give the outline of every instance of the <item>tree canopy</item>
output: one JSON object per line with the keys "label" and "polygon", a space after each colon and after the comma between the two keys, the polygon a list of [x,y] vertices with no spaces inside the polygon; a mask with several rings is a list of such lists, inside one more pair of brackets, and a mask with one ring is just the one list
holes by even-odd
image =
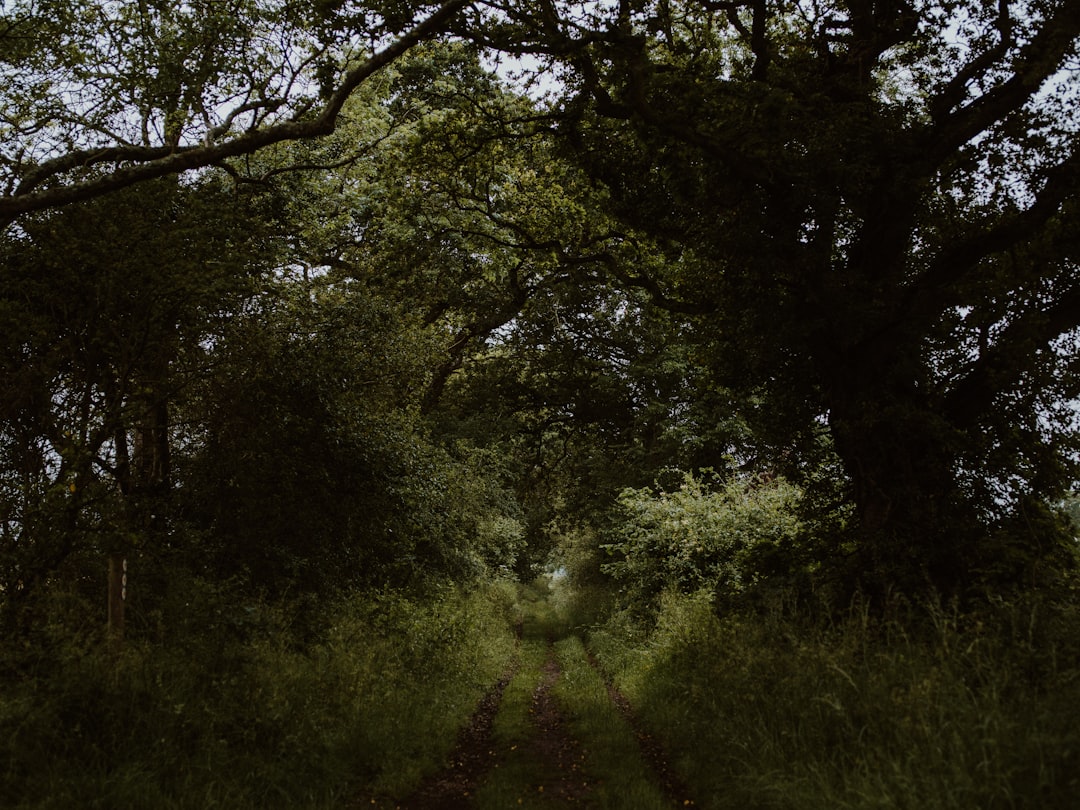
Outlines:
{"label": "tree canopy", "polygon": [[359,5],[334,2],[304,4],[286,0],[204,0],[180,4],[148,0],[132,4],[101,2],[45,2],[13,0],[0,6],[0,65],[5,84],[0,96],[0,186],[0,221],[27,212],[89,198],[148,179],[214,165],[276,143],[331,134],[346,100],[370,77],[419,42],[443,31],[449,19],[466,5],[465,0],[451,0],[443,4],[397,3]]}
{"label": "tree canopy", "polygon": [[512,54],[533,53],[561,82],[550,110],[568,156],[610,193],[610,214],[627,226],[669,245],[674,259],[630,279],[661,304],[694,317],[704,360],[723,384],[764,403],[765,427],[796,462],[824,428],[840,461],[858,514],[856,571],[884,588],[900,574],[949,590],[975,570],[997,566],[985,535],[1069,485],[1076,387],[1072,343],[1078,323],[1075,225],[1077,146],[1075,63],[1080,11],[1068,2],[762,2],[686,2],[504,5],[491,12],[484,45]]}
{"label": "tree canopy", "polygon": [[14,2],[0,4],[0,150],[2,243],[4,592],[11,595],[73,560],[111,546],[198,549],[221,576],[244,576],[271,590],[295,579],[314,589],[534,567],[571,523],[619,538],[620,509],[672,487],[728,508],[742,486],[750,504],[779,475],[799,489],[780,500],[801,515],[762,571],[827,577],[844,590],[962,593],[1034,583],[1075,558],[1074,533],[1058,509],[1077,477],[1078,189],[1077,52],[1080,8],[1064,0],[624,0],[613,2],[294,3],[288,0],[129,4]]}

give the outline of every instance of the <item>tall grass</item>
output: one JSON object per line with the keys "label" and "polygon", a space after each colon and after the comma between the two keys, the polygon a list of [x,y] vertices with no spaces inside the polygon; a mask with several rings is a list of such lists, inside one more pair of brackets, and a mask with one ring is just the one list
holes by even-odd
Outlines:
{"label": "tall grass", "polygon": [[678,769],[705,808],[823,808],[1075,808],[1080,800],[1080,639],[1075,608],[1045,605],[999,605],[976,615],[960,615],[938,606],[909,611],[903,619],[880,620],[859,609],[829,627],[798,622],[779,614],[717,617],[707,598],[667,594],[654,627],[619,613],[592,632],[589,643],[646,723],[663,738]]}
{"label": "tall grass", "polygon": [[193,595],[189,610],[203,617],[184,628],[174,621],[162,638],[133,638],[120,653],[110,650],[95,627],[74,628],[64,615],[24,644],[4,648],[0,673],[0,802],[10,808],[317,808],[338,806],[351,796],[406,794],[426,772],[439,767],[480,695],[499,676],[513,651],[512,590],[499,585],[466,593],[453,589],[424,600],[391,593],[361,596],[326,609],[299,634],[292,629],[293,605],[208,606]]}

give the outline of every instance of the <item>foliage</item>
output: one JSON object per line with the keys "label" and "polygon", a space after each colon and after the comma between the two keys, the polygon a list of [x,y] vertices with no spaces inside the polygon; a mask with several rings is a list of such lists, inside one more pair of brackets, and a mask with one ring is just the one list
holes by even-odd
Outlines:
{"label": "foliage", "polygon": [[[376,157],[364,146],[341,164],[343,141],[269,152],[243,176],[207,175],[191,185],[163,181],[134,188],[101,200],[27,218],[5,235],[3,277],[6,381],[3,558],[5,605],[68,562],[93,569],[103,553],[150,545],[156,553],[184,556],[193,570],[245,577],[254,589],[323,591],[367,583],[473,578],[512,565],[522,549],[518,507],[507,493],[504,466],[496,454],[430,438],[418,412],[439,362],[444,332],[421,319],[409,299],[395,300],[343,271],[331,248],[348,245],[367,216],[358,200],[381,189],[374,164],[399,154],[391,137]],[[372,82],[349,109],[347,136],[376,141],[399,124],[383,113],[389,82]],[[349,182],[316,167],[324,161],[352,167]],[[365,246],[367,262],[385,259],[376,246]],[[292,170],[297,160],[312,167],[306,175]]]}
{"label": "foliage", "polygon": [[84,619],[93,612],[80,597],[55,595],[49,623],[23,647],[5,647],[0,664],[0,727],[5,767],[0,775],[5,807],[101,806],[184,808],[336,807],[365,793],[407,794],[425,772],[438,768],[479,696],[501,672],[513,646],[509,589],[497,585],[469,593],[448,589],[423,599],[388,591],[342,600],[319,610],[317,642],[298,645],[291,602],[240,602],[217,583],[173,580],[162,621],[166,639],[132,638],[120,654],[100,644],[98,629]]}
{"label": "foliage", "polygon": [[279,143],[332,134],[343,106],[374,74],[420,42],[445,30],[448,21],[467,3],[451,0],[441,5],[407,2],[297,4],[291,0],[202,0],[184,5],[150,0],[135,5],[87,0],[72,3],[13,0],[0,8],[0,180],[0,223],[8,224],[21,214],[82,201],[148,180],[217,165]]}
{"label": "foliage", "polygon": [[797,514],[799,490],[781,479],[768,482],[748,482],[735,476],[724,483],[714,473],[697,476],[685,473],[678,489],[667,491],[650,488],[624,490],[619,499],[619,513],[610,532],[610,542],[602,547],[616,559],[600,567],[621,586],[626,603],[641,606],[651,603],[667,587],[686,593],[705,592],[722,601],[729,601],[753,586],[762,573],[770,556],[794,557],[801,529]]}
{"label": "foliage", "polygon": [[[685,764],[688,779],[718,806],[1065,806],[1079,745],[1069,720],[1080,660],[1068,630],[1075,613],[1076,528],[1065,519],[1080,460],[1077,75],[1080,5],[1062,0],[866,2],[316,2],[269,0],[116,3],[0,2],[0,610],[10,641],[0,656],[1,791],[18,805],[329,806],[343,802],[351,773],[362,789],[399,795],[444,754],[453,729],[508,652],[506,574],[526,579],[547,565],[576,621],[601,623],[591,639],[600,657]],[[122,552],[133,566],[126,649],[100,628],[105,555]],[[591,704],[601,685],[573,642],[562,643],[567,700]],[[913,610],[905,599],[955,598],[963,608]],[[538,620],[532,632],[565,630],[566,614]],[[529,683],[508,689],[524,722]],[[853,594],[874,604],[844,615]]]}
{"label": "foliage", "polygon": [[794,481],[819,462],[818,441],[823,428],[840,463],[833,472],[858,521],[856,553],[834,563],[851,578],[851,590],[966,593],[988,566],[1022,581],[1032,560],[1054,558],[1062,536],[1048,522],[1026,540],[1027,561],[1008,555],[994,563],[982,539],[1021,512],[1026,493],[1056,501],[1075,475],[1076,316],[1076,78],[1072,70],[1080,27],[1074,2],[714,3],[653,2],[490,7],[478,40],[495,52],[535,54],[540,70],[560,76],[544,109],[556,120],[563,152],[605,195],[604,213],[626,233],[661,246],[664,260],[611,276],[686,318],[691,354],[716,386],[733,393],[757,440],[781,450],[782,471]]}
{"label": "foliage", "polygon": [[462,447],[457,454],[431,444],[413,406],[423,389],[428,343],[403,312],[345,283],[289,281],[234,324],[213,354],[213,372],[201,380],[193,427],[193,451],[185,463],[182,515],[208,541],[210,557],[223,575],[246,573],[256,588],[322,590],[366,584],[401,584],[448,578],[473,579],[513,565],[519,544],[516,507],[501,490],[498,465],[490,458]]}
{"label": "foliage", "polygon": [[[0,166],[6,262],[57,226],[55,247],[8,274],[11,285],[68,252],[100,255],[110,233],[136,265],[171,256],[161,287],[112,277],[177,333],[146,332],[157,351],[130,374],[111,372],[81,349],[63,359],[41,338],[67,328],[95,329],[92,312],[32,283],[32,307],[9,295],[7,343],[35,352],[27,374],[13,374],[19,407],[45,414],[44,391],[63,401],[72,441],[44,437],[41,424],[6,443],[5,458],[26,473],[14,487],[14,526],[35,520],[56,551],[22,563],[45,572],[91,535],[167,532],[147,492],[168,489],[170,408],[187,406],[173,393],[208,358],[221,318],[243,315],[241,277],[288,269],[400,314],[415,351],[403,367],[425,386],[404,396],[433,425],[432,445],[475,446],[509,460],[531,550],[518,561],[534,571],[550,547],[552,519],[594,522],[617,491],[646,485],[666,466],[719,466],[729,453],[746,469],[783,473],[824,512],[850,506],[845,533],[818,540],[848,591],[973,593],[1029,581],[1034,569],[1069,565],[1068,534],[1055,519],[1028,520],[1035,502],[1058,502],[1076,477],[1076,195],[1076,9],[1067,2],[767,3],[320,3],[304,9],[286,0],[127,6],[83,0],[75,4],[10,2],[0,12]],[[132,225],[141,183],[197,168],[172,205],[222,209],[223,189],[257,208],[243,234],[205,219],[156,234]],[[126,479],[122,430],[154,450],[130,461],[148,475]],[[385,446],[390,459],[419,422],[397,412]],[[531,56],[511,82],[486,68],[506,56]],[[143,491],[116,504],[97,456],[103,455],[119,486]],[[129,363],[140,342],[130,334],[107,362]],[[174,291],[193,304],[175,313],[159,305]],[[198,292],[216,289],[229,299],[217,312]],[[389,478],[423,474],[403,461]],[[116,206],[115,224],[87,235]],[[47,312],[49,306],[71,307],[72,321]],[[56,206],[99,199],[62,215]],[[80,372],[58,384],[71,359]],[[111,502],[106,518],[86,506]]]}
{"label": "foliage", "polygon": [[247,216],[251,211],[212,181],[184,186],[161,181],[101,201],[29,218],[0,242],[0,365],[4,390],[0,430],[0,538],[3,599],[15,598],[75,555],[126,550],[166,531],[167,494],[172,478],[172,407],[203,368],[206,344],[214,340],[228,314],[251,294],[272,244]]}

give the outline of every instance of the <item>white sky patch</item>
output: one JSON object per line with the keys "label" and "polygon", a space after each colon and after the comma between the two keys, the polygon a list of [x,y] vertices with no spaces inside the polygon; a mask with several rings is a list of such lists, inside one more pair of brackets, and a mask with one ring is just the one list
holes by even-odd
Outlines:
{"label": "white sky patch", "polygon": [[547,101],[560,95],[565,91],[565,86],[555,74],[555,69],[549,60],[533,54],[517,55],[501,53],[488,53],[481,57],[483,66],[494,73],[514,91],[539,102]]}

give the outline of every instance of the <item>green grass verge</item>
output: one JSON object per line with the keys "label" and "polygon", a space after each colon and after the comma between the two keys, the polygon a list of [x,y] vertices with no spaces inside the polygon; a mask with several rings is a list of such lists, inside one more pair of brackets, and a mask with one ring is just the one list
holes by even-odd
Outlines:
{"label": "green grass verge", "polygon": [[[1080,791],[1080,656],[1073,610],[1055,618],[1035,609],[1007,611],[996,617],[957,616],[930,609],[920,623],[875,621],[860,613],[830,627],[812,627],[775,616],[717,618],[707,600],[669,595],[654,628],[645,628],[620,615],[592,634],[590,643],[648,726],[664,740],[680,773],[705,808],[836,810],[844,808],[984,808],[1074,808]],[[902,628],[920,626],[917,638]]]}
{"label": "green grass verge", "polygon": [[6,808],[200,808],[331,808],[364,794],[407,795],[425,774],[440,768],[479,698],[503,671],[513,651],[513,588],[495,585],[467,593],[449,590],[434,598],[416,599],[390,593],[366,596],[329,609],[316,639],[300,642],[289,631],[290,610],[259,605],[227,608],[217,623],[205,619],[216,614],[191,595],[191,611],[204,619],[167,640],[132,639],[120,655],[111,654],[95,633],[73,634],[65,627],[48,628],[25,649],[5,648],[0,658],[0,803]]}
{"label": "green grass verge", "polygon": [[641,756],[641,751],[634,731],[612,701],[600,673],[590,665],[580,637],[571,635],[556,644],[556,653],[563,673],[554,690],[569,719],[572,733],[585,744],[586,759],[584,767],[592,787],[586,804],[593,808],[656,810],[672,808],[672,803],[657,786]]}

